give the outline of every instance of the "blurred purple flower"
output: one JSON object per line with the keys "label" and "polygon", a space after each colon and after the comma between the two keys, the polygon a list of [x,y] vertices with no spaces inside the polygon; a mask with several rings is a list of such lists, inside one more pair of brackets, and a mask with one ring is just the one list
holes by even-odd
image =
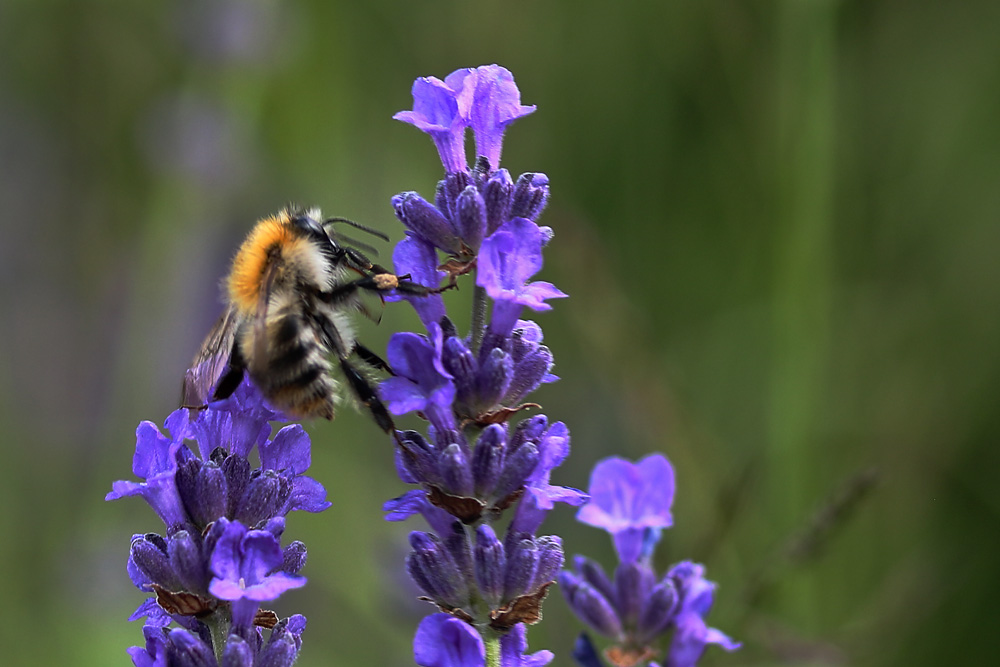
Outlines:
{"label": "blurred purple flower", "polygon": [[590,502],[577,513],[577,520],[605,530],[612,535],[620,560],[630,562],[641,557],[644,547],[648,549],[655,544],[659,530],[673,525],[671,509],[675,488],[673,468],[663,454],[652,454],[634,464],[622,458],[614,457],[599,462],[592,472],[589,489]]}
{"label": "blurred purple flower", "polygon": [[680,593],[681,601],[674,623],[676,628],[667,661],[666,667],[692,667],[697,664],[708,644],[717,644],[727,651],[733,651],[741,647],[740,643],[734,641],[717,629],[708,627],[704,620],[712,607],[715,584],[704,578],[704,567],[688,561],[684,561],[672,567],[667,576],[673,580]]}

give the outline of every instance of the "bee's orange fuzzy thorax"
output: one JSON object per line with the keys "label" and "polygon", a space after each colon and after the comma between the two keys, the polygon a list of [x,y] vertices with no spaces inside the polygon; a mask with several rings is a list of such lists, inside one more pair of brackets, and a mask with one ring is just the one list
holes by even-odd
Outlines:
{"label": "bee's orange fuzzy thorax", "polygon": [[234,259],[227,286],[230,300],[236,307],[246,315],[252,315],[257,309],[262,287],[264,272],[269,262],[276,261],[275,250],[286,252],[302,240],[290,225],[287,212],[283,211],[277,215],[263,219],[258,222],[240,247]]}

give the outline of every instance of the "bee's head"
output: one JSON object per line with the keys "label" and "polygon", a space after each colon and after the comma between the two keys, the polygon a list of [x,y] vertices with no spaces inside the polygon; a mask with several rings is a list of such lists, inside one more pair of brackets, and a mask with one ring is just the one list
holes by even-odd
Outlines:
{"label": "bee's head", "polygon": [[321,222],[312,215],[310,211],[292,213],[289,218],[290,224],[295,228],[310,237],[322,240],[326,240],[328,235]]}

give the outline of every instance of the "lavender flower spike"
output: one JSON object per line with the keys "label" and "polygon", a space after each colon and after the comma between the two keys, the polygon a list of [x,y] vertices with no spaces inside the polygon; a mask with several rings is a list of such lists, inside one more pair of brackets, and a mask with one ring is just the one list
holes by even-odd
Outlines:
{"label": "lavender flower spike", "polygon": [[[136,494],[147,500],[166,525],[163,536],[152,532],[133,536],[126,570],[138,589],[153,595],[140,605],[129,620],[146,619],[146,646],[128,650],[136,666],[194,665],[238,667],[290,667],[299,652],[305,619],[299,615],[279,620],[273,612],[259,610],[260,603],[306,583],[298,573],[306,561],[306,547],[299,541],[280,547],[285,515],[292,510],[321,511],[330,506],[323,486],[305,474],[311,462],[309,437],[298,424],[283,427],[270,439],[271,421],[282,416],[266,406],[258,390],[246,380],[229,399],[212,403],[199,411],[177,410],[166,419],[168,437],[149,421],[138,427],[133,472],[145,482],[116,481],[107,501]],[[256,446],[261,466],[255,470],[248,457]],[[262,627],[273,628],[265,642]],[[167,631],[172,622],[181,627]]]}
{"label": "lavender flower spike", "polygon": [[[475,275],[469,334],[460,334],[439,295],[417,299],[397,294],[391,299],[411,301],[428,334],[398,333],[391,338],[386,356],[396,375],[383,382],[379,390],[389,412],[397,416],[413,412],[430,422],[425,434],[412,430],[396,432],[396,468],[401,480],[421,487],[385,504],[386,519],[398,522],[420,512],[435,532],[413,532],[406,568],[425,596],[444,612],[424,620],[414,641],[414,656],[419,665],[434,667],[535,667],[549,663],[552,653],[526,654],[526,625],[541,621],[541,605],[565,558],[560,537],[534,534],[556,502],[579,505],[588,498],[582,491],[549,483],[552,470],[563,462],[569,450],[569,430],[539,413],[526,419],[520,412],[541,406],[523,401],[540,385],[559,379],[551,373],[554,361],[537,324],[518,319],[523,308],[550,310],[547,299],[567,296],[547,282],[529,282],[542,267],[542,248],[552,237],[551,229],[535,224],[548,198],[548,177],[533,172],[514,180],[499,164],[505,127],[535,109],[520,103],[520,94],[509,71],[496,65],[455,71],[443,81],[425,77],[414,84],[414,108],[395,116],[432,135],[446,172],[431,202],[412,191],[393,197],[394,211],[408,232],[393,254],[396,271],[431,289]],[[463,146],[464,129],[472,127],[478,158],[469,170]],[[490,525],[513,506],[515,517],[501,537]]]}
{"label": "lavender flower spike", "polygon": [[[564,596],[574,613],[592,629],[616,642],[604,652],[613,666],[645,664],[660,654],[657,641],[673,630],[666,667],[694,667],[709,643],[718,644],[730,652],[741,646],[721,632],[707,626],[704,620],[712,605],[715,584],[704,578],[704,567],[687,561],[677,564],[660,578],[653,569],[652,556],[662,528],[672,525],[671,507],[674,490],[673,471],[667,459],[656,453],[635,464],[620,458],[607,459],[595,465],[590,484],[591,501],[578,512],[578,520],[607,530],[614,539],[620,560],[612,578],[596,563],[581,556],[574,557],[573,570],[560,573],[559,579]],[[601,663],[587,636],[582,634],[574,656],[581,667],[599,667]]]}

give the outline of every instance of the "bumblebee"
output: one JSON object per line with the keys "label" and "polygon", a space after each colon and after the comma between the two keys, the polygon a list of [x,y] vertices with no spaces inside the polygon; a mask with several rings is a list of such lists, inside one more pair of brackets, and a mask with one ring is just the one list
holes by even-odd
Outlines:
{"label": "bumblebee", "polygon": [[182,405],[193,409],[232,395],[246,373],[272,405],[294,418],[334,418],[340,383],[333,377],[339,371],[358,400],[371,412],[377,424],[388,433],[395,428],[370,379],[373,368],[392,373],[385,361],[356,341],[351,319],[355,312],[368,313],[360,297],[366,292],[381,295],[391,290],[421,295],[438,291],[409,281],[371,262],[358,248],[361,244],[344,240],[333,230],[334,223],[345,223],[381,237],[380,233],[343,218],[322,218],[319,209],[300,210],[288,207],[276,215],[259,220],[237,252],[225,283],[228,305],[204,341],[184,379]]}

